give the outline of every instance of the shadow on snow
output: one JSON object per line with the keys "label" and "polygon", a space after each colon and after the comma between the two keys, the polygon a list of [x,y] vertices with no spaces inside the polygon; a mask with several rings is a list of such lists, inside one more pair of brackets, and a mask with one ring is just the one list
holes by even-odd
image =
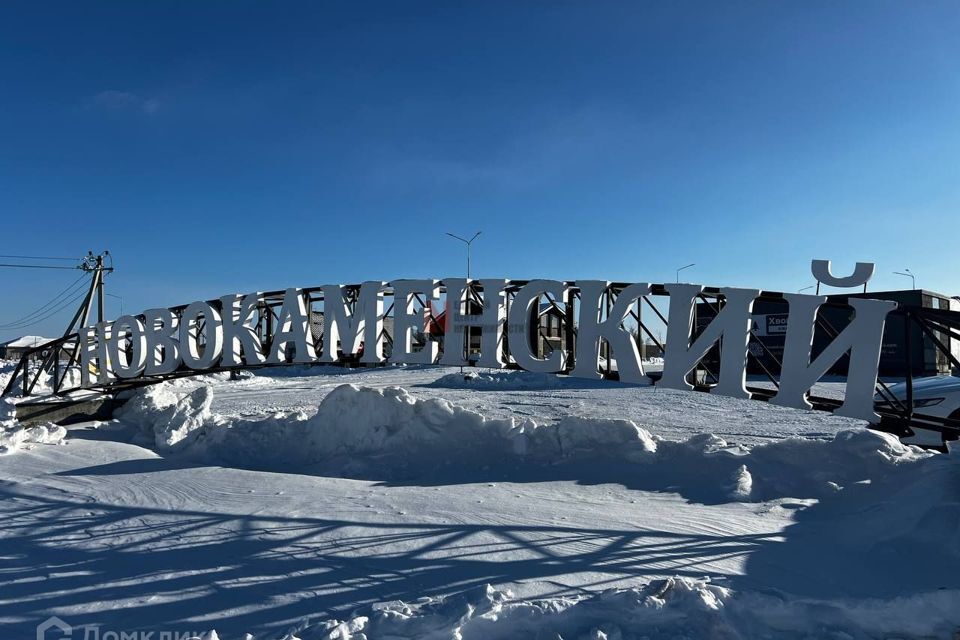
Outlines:
{"label": "shadow on snow", "polygon": [[[107,505],[20,494],[9,487],[0,487],[0,502],[5,510],[0,571],[0,619],[6,620],[4,638],[30,637],[36,624],[61,608],[94,607],[98,613],[67,615],[72,625],[100,624],[104,630],[201,630],[215,627],[222,634],[282,632],[285,626],[306,618],[342,617],[363,604],[461,591],[485,585],[528,580],[550,581],[565,574],[600,573],[633,580],[663,574],[661,562],[684,565],[748,554],[769,541],[766,535],[683,534],[613,527],[509,526],[464,523],[436,524],[355,521],[299,517],[254,516]],[[176,467],[175,462],[146,461],[151,471]],[[121,462],[95,472],[132,473]],[[699,577],[702,572],[674,568],[669,573]],[[607,579],[586,586],[602,589]],[[511,554],[509,558],[494,559],[498,553]]]}

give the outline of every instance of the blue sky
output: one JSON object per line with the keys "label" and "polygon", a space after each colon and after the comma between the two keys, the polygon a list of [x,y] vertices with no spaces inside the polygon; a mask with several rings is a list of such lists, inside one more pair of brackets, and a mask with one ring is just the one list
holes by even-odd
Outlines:
{"label": "blue sky", "polygon": [[[70,256],[109,248],[119,269],[107,282],[128,312],[234,292],[402,277],[462,275],[464,247],[442,234],[483,232],[474,252],[474,275],[669,281],[677,266],[695,262],[686,280],[792,291],[811,283],[809,259],[830,258],[842,273],[858,260],[878,263],[873,289],[905,288],[910,281],[890,272],[910,267],[922,287],[960,295],[957,225],[960,218],[960,5],[955,2],[700,2],[266,3],[7,2],[0,6],[0,205],[3,254]],[[72,272],[0,269],[4,298],[0,325],[28,314],[74,280]],[[68,318],[66,312],[34,327],[3,332],[0,339],[26,333],[56,334]],[[116,316],[119,302],[110,298],[107,311]]]}

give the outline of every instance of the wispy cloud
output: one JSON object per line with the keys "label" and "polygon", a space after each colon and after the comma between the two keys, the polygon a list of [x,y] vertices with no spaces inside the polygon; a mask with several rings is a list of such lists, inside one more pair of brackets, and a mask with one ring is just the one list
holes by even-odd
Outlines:
{"label": "wispy cloud", "polygon": [[141,96],[130,92],[115,90],[104,90],[92,97],[90,104],[96,107],[113,111],[134,111],[149,115],[155,114],[160,109],[160,102],[155,98]]}
{"label": "wispy cloud", "polygon": [[419,153],[382,146],[376,151],[378,160],[373,169],[375,179],[385,184],[410,184],[438,186],[518,189],[541,186],[581,175],[585,168],[614,170],[641,148],[649,155],[662,147],[660,128],[667,125],[660,121],[644,120],[633,114],[601,106],[584,108],[547,117],[531,117],[529,128],[502,136],[501,143],[483,153],[451,147]]}

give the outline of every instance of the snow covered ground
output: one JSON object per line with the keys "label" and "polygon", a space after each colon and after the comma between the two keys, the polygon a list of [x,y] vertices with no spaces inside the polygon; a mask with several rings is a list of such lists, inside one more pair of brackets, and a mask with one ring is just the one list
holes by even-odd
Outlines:
{"label": "snow covered ground", "polygon": [[[527,374],[491,372],[465,378],[455,369],[409,367],[354,371],[318,368],[265,370],[233,382],[221,375],[167,383],[139,391],[113,422],[26,431],[4,418],[0,479],[0,639],[36,638],[36,625],[55,614],[73,626],[98,625],[101,631],[217,632],[220,638],[448,638],[952,638],[960,629],[960,456],[926,453],[839,417],[699,394]],[[839,393],[836,385],[825,384],[818,393]]]}

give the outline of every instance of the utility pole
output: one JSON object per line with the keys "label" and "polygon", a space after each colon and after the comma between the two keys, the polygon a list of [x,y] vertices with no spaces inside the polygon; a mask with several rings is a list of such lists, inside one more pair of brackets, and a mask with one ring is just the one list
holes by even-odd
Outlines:
{"label": "utility pole", "polygon": [[[96,256],[92,251],[88,252],[75,267],[39,266],[43,268],[77,269],[92,274],[90,285],[80,306],[67,326],[57,346],[41,354],[40,369],[52,373],[54,393],[58,393],[61,381],[59,376],[80,363],[81,339],[74,340],[71,348],[65,340],[86,327],[90,318],[95,294],[97,299],[98,322],[104,322],[104,275],[115,270],[108,250]],[[39,380],[39,375],[35,375],[31,381],[27,369],[26,354],[18,367],[24,367],[20,374],[23,385],[23,395],[29,395]],[[68,360],[61,367],[60,356],[61,350],[68,355]],[[8,383],[4,393],[9,392],[17,375],[15,374]],[[29,268],[33,265],[0,265],[24,268]],[[105,259],[110,263],[105,265]]]}
{"label": "utility pole", "polygon": [[[82,261],[78,268],[84,271],[92,273],[91,286],[80,308],[68,327],[64,335],[72,333],[75,325],[78,330],[86,325],[90,317],[95,295],[97,302],[97,322],[104,322],[104,278],[107,273],[112,273],[114,269],[111,254],[107,251],[95,256],[90,250],[87,255]],[[105,266],[105,259],[109,261],[109,266]]]}
{"label": "utility pole", "polygon": [[[104,290],[102,279],[98,290],[98,323],[103,322],[104,318]],[[96,269],[102,273],[103,267],[103,254],[96,256]]]}

